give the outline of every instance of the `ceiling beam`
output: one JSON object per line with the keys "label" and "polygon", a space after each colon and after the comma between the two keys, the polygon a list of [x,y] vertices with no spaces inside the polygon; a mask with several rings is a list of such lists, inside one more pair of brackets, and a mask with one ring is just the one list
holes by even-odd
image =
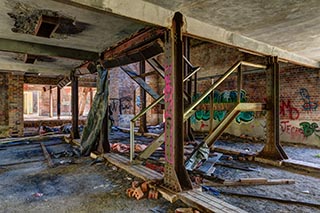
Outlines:
{"label": "ceiling beam", "polygon": [[24,72],[33,73],[37,74],[37,73],[41,74],[58,75],[68,75],[70,74],[70,70],[65,68],[55,67],[49,67],[32,64],[28,64],[13,62],[0,61],[0,70],[5,71],[11,71]]}
{"label": "ceiling beam", "polygon": [[[266,56],[278,56],[280,60],[290,62],[296,64],[314,68],[319,68],[320,66],[319,62],[299,55],[249,38],[236,33],[231,32],[219,27],[211,25],[187,16],[184,16],[183,34],[192,37],[210,42],[218,42],[218,43],[234,47],[254,53],[262,54]],[[145,23],[152,24],[167,28],[171,28],[171,21],[174,14],[174,11],[153,4],[142,0],[120,0],[122,1],[114,0],[101,0],[97,1],[83,0],[54,0],[57,1],[76,6],[94,9],[140,21]]]}
{"label": "ceiling beam", "polygon": [[37,43],[25,41],[9,39],[10,38],[0,38],[0,51],[12,52],[29,54],[55,57],[72,58],[70,59],[84,60],[95,61],[99,59],[99,53],[95,52],[88,51],[70,48],[57,46],[46,44]]}

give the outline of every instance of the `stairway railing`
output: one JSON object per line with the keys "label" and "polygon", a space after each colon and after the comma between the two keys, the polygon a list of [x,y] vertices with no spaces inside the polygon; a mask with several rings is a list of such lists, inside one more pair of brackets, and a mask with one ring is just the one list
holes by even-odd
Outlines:
{"label": "stairway railing", "polygon": [[162,95],[147,107],[144,109],[139,113],[132,119],[130,121],[130,161],[132,161],[134,157],[134,145],[135,147],[134,140],[134,131],[135,121],[139,119],[139,118],[145,114],[151,109],[159,103],[164,99],[164,94],[162,94]]}
{"label": "stairway railing", "polygon": [[[224,75],[222,76],[208,89],[193,103],[185,110],[184,115],[184,121],[185,121],[193,114],[192,112],[204,99],[218,87],[221,83],[237,70],[237,68],[241,66],[241,65],[253,67],[257,68],[266,69],[266,66],[249,62],[244,61],[240,61],[236,63],[235,63],[230,69],[226,71]],[[240,91],[238,91],[238,94],[240,94]]]}

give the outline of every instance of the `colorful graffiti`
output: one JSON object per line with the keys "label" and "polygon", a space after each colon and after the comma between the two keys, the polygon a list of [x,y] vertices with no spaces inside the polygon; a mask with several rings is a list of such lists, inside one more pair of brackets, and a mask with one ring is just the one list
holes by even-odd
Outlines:
{"label": "colorful graffiti", "polygon": [[293,126],[295,125],[290,124],[290,121],[286,120],[284,120],[280,122],[280,129],[283,134],[287,134],[291,136],[291,138],[298,138],[302,139],[304,136],[303,130],[299,127]]}
{"label": "colorful graffiti", "polygon": [[[233,103],[237,102],[238,95],[238,91],[224,91],[220,93],[219,91],[214,91],[214,103]],[[198,121],[208,121],[210,118],[210,110],[204,109],[200,109],[195,112],[195,113],[191,118],[191,122],[194,123]],[[249,122],[253,120],[254,118],[254,112],[240,112],[238,116],[235,119],[237,123],[245,122]],[[222,121],[225,117],[227,115],[227,111],[224,110],[220,111],[215,110],[213,113],[213,119],[218,121]],[[246,91],[242,90],[241,89],[240,96],[240,102],[247,102]],[[210,97],[208,96],[200,103],[203,104],[209,104],[210,102]],[[198,94],[192,98],[195,102],[200,96],[200,94]]]}
{"label": "colorful graffiti", "polygon": [[288,100],[284,101],[285,100],[281,100],[280,105],[280,116],[282,117],[286,117],[290,119],[290,120],[294,120],[299,119],[300,115],[299,110],[296,108],[292,106],[291,101],[289,98]]}
{"label": "colorful graffiti", "polygon": [[318,103],[316,102],[311,101],[311,100],[308,90],[305,88],[301,88],[299,92],[303,101],[304,101],[304,104],[302,106],[303,110],[308,111],[315,111],[317,109],[318,105]]}
{"label": "colorful graffiti", "polygon": [[307,122],[301,122],[299,125],[301,126],[303,133],[305,137],[308,137],[314,134],[316,136],[319,138],[320,138],[320,135],[316,133],[320,132],[320,129],[318,124],[314,122],[313,123]]}

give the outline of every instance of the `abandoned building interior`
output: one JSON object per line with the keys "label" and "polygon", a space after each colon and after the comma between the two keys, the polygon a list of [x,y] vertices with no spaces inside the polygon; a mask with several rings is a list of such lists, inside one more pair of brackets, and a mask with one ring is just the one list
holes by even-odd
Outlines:
{"label": "abandoned building interior", "polygon": [[320,212],[320,115],[318,106],[320,102],[320,0],[273,0],[267,1],[245,0],[174,0],[168,1],[140,0],[0,0],[0,212],[255,212]]}

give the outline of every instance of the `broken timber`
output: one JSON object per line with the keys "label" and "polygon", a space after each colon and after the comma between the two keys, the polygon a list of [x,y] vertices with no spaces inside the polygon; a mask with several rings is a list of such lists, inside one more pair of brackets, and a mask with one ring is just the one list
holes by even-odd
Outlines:
{"label": "broken timber", "polygon": [[49,153],[48,152],[44,144],[41,142],[40,144],[45,157],[48,163],[48,166],[52,168],[53,166],[54,168],[54,164]]}

